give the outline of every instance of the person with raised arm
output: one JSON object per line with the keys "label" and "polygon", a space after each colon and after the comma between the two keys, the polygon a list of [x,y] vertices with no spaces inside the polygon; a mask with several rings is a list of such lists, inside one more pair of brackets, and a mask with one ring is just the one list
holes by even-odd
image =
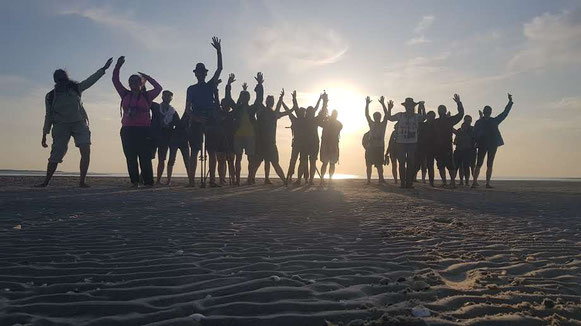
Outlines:
{"label": "person with raised arm", "polygon": [[226,98],[221,100],[220,105],[219,117],[222,131],[223,143],[221,151],[217,153],[218,165],[218,172],[221,185],[226,185],[226,171],[228,171],[230,186],[235,180],[235,167],[234,160],[235,156],[234,149],[234,112]]}
{"label": "person with raised arm", "polygon": [[473,177],[472,188],[479,186],[478,181],[478,177],[486,156],[487,159],[486,184],[486,188],[493,188],[490,184],[493,168],[494,160],[498,147],[503,146],[504,142],[499,129],[499,125],[504,121],[510,112],[513,105],[512,95],[508,93],[508,103],[502,113],[495,117],[491,117],[492,112],[492,108],[488,105],[483,108],[483,116],[475,123],[474,130],[478,152],[477,157],[477,162]]}
{"label": "person with raised arm", "polygon": [[393,106],[393,101],[388,101],[388,106],[385,106],[385,100],[384,95],[380,97],[379,101],[382,105],[384,115],[382,120],[381,113],[375,112],[372,119],[369,113],[369,105],[372,101],[368,95],[366,98],[365,115],[367,121],[370,129],[364,136],[365,159],[366,165],[367,184],[371,184],[371,179],[372,167],[375,166],[377,170],[379,182],[380,185],[385,183],[383,172],[385,144],[385,135],[388,122],[388,108],[391,109]]}
{"label": "person with raised arm", "polygon": [[235,80],[234,74],[230,74],[226,91],[226,102],[232,107],[234,116],[234,138],[233,142],[235,157],[235,180],[234,184],[240,186],[241,166],[242,156],[245,152],[247,156],[249,173],[248,175],[247,184],[253,184],[253,180],[250,171],[253,171],[255,164],[256,134],[256,113],[263,100],[263,75],[259,72],[255,78],[257,84],[255,88],[256,96],[255,102],[251,105],[249,104],[250,100],[250,94],[247,90],[248,86],[246,82],[242,85],[243,89],[240,93],[238,100],[234,102],[231,95],[231,85]]}
{"label": "person with raised arm", "polygon": [[[329,182],[331,182],[335,171],[335,166],[339,160],[339,145],[340,133],[343,127],[342,123],[337,120],[338,113],[337,110],[333,110],[330,116],[325,116],[322,125],[321,145],[320,150],[322,166],[321,167],[321,184],[324,185],[324,177],[327,170],[327,166],[329,166]],[[327,96],[325,93],[325,101],[327,101]]]}
{"label": "person with raised arm", "polygon": [[[190,186],[194,186],[195,173],[197,168],[197,159],[205,137],[205,151],[207,151],[209,158],[210,187],[219,187],[215,180],[216,166],[216,151],[219,149],[220,141],[218,119],[218,111],[219,103],[215,95],[221,72],[223,68],[221,46],[221,40],[213,36],[211,45],[215,48],[217,55],[217,68],[214,74],[210,80],[206,81],[208,70],[203,63],[197,63],[193,71],[197,79],[197,83],[188,87],[187,92],[185,112],[186,110],[190,119],[190,135],[189,140],[191,149],[190,166],[190,174],[192,177]],[[205,152],[200,154],[205,157]]]}
{"label": "person with raised arm", "polygon": [[[153,149],[151,130],[151,108],[153,100],[161,93],[162,89],[161,85],[151,77],[144,73],[133,74],[129,78],[129,89],[125,88],[120,81],[119,75],[121,68],[125,62],[125,57],[121,55],[118,59],[113,72],[112,82],[121,99],[121,105],[122,127],[120,132],[124,154],[125,154],[129,176],[133,188],[138,188],[141,174],[145,186],[149,187],[153,186],[152,147]],[[146,90],[145,85],[147,81],[153,86],[153,90]]]}
{"label": "person with raised arm", "polygon": [[284,94],[284,89],[282,89],[280,96],[276,105],[276,109],[273,110],[274,104],[274,96],[267,96],[266,101],[266,106],[260,105],[257,112],[257,138],[256,140],[258,149],[255,158],[256,164],[252,173],[254,176],[262,161],[264,161],[264,167],[265,175],[264,184],[272,184],[269,178],[270,172],[270,166],[272,165],[275,171],[282,181],[284,185],[287,185],[287,181],[283,171],[279,163],[279,155],[276,143],[277,120],[289,114],[288,111],[282,112],[280,110],[282,105]]}
{"label": "person with raised arm", "polygon": [[[306,112],[306,108],[298,108],[297,95],[296,90],[291,93],[292,96],[293,106],[290,110],[283,100],[282,105],[288,115],[291,122],[292,139],[291,146],[291,154],[287,176],[287,184],[292,183],[292,177],[295,171],[296,163],[299,157],[300,152],[304,146],[304,120]],[[301,178],[304,176],[307,181],[308,179],[308,171],[302,170],[298,171],[296,184],[301,185]]]}
{"label": "person with raised arm", "polygon": [[438,113],[439,117],[434,121],[435,139],[435,154],[437,165],[442,181],[444,187],[448,186],[446,178],[446,168],[450,175],[450,188],[456,188],[455,178],[456,176],[456,170],[453,155],[453,150],[452,137],[455,125],[462,120],[464,113],[464,109],[462,103],[458,94],[454,94],[453,99],[457,105],[458,113],[452,116],[449,113],[445,105],[438,105]]}
{"label": "person with raised arm", "polygon": [[43,148],[48,148],[47,135],[52,132],[53,140],[47,166],[45,181],[35,187],[47,187],[59,163],[61,163],[68,149],[68,145],[71,135],[74,139],[75,145],[79,150],[81,155],[80,164],[80,174],[79,187],[84,188],[88,187],[86,180],[90,159],[91,133],[89,127],[89,120],[81,99],[82,93],[98,81],[105,73],[112,63],[113,58],[109,58],[105,65],[82,82],[72,81],[65,70],[59,69],[53,73],[54,87],[45,97],[45,117],[41,144]]}
{"label": "person with raised arm", "polygon": [[[319,98],[315,107],[309,106],[306,111],[304,122],[305,141],[303,149],[300,155],[299,175],[301,170],[308,170],[309,174],[308,185],[314,185],[314,177],[317,170],[316,164],[318,157],[320,140],[319,139],[318,128],[322,126],[323,121],[327,114],[327,103],[328,99],[326,93],[323,93]],[[321,100],[323,103],[322,110],[317,114]]]}
{"label": "person with raised arm", "polygon": [[[416,170],[416,162],[415,157],[418,138],[418,131],[419,123],[425,120],[424,110],[424,101],[416,102],[410,96],[401,104],[405,107],[405,112],[401,112],[394,115],[391,114],[391,107],[387,111],[387,116],[389,121],[398,121],[396,141],[398,145],[398,159],[401,184],[400,185],[401,188],[413,188],[413,181]],[[415,114],[415,106],[420,104],[420,113]]]}
{"label": "person with raised arm", "polygon": [[469,114],[464,116],[464,121],[459,129],[454,131],[455,136],[454,143],[456,146],[454,153],[454,158],[455,166],[459,176],[459,186],[469,185],[470,176],[474,171],[476,160],[476,154],[474,132],[474,128],[471,124],[472,122],[472,118]]}

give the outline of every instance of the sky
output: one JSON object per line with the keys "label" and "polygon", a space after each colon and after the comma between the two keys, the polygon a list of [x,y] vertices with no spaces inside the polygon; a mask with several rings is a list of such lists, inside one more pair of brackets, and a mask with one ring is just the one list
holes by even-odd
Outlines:
{"label": "sky", "polygon": [[[404,111],[400,103],[407,97],[426,101],[427,110],[435,110],[440,103],[457,112],[451,96],[458,92],[468,114],[476,118],[485,104],[493,107],[493,115],[502,111],[507,102],[507,92],[513,94],[515,104],[509,116],[500,127],[506,144],[497,153],[494,175],[498,177],[581,177],[581,126],[581,2],[560,0],[452,1],[249,1],[168,1],[132,0],[118,1],[0,0],[0,117],[0,169],[45,169],[49,151],[40,145],[44,115],[44,95],[53,88],[52,73],[57,68],[65,68],[73,80],[83,80],[102,66],[109,57],[127,56],[120,78],[125,84],[130,74],[140,71],[147,73],[174,93],[173,105],[179,113],[183,112],[186,88],[195,82],[192,70],[197,62],[204,62],[212,73],[216,66],[216,54],[210,44],[212,35],[221,37],[224,62],[223,81],[231,71],[238,77],[232,91],[236,95],[245,81],[253,87],[255,72],[262,71],[265,77],[265,92],[277,96],[283,87],[287,93],[286,102],[291,104],[290,92],[297,89],[300,106],[314,105],[323,89],[329,94],[329,110],[336,109],[344,126],[341,136],[338,173],[360,175],[365,173],[362,135],[368,128],[364,117],[365,97],[372,96],[371,111],[382,111],[377,98],[382,95],[396,103],[395,112]],[[89,115],[92,138],[91,172],[124,173],[126,169],[120,138],[119,98],[111,82],[112,67],[101,80],[83,94],[84,106]],[[291,136],[288,119],[282,118],[278,125],[278,144],[283,170],[288,166]],[[74,172],[78,170],[79,153],[71,141],[68,153],[58,170]],[[178,159],[176,172],[185,172]],[[394,127],[389,122],[386,138]]]}

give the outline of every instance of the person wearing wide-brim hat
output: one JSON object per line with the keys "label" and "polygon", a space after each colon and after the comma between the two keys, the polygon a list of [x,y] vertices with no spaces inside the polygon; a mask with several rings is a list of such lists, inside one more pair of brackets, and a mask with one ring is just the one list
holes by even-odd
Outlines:
{"label": "person wearing wide-brim hat", "polygon": [[190,174],[192,178],[189,186],[194,186],[194,178],[197,165],[197,155],[202,148],[202,144],[205,134],[206,138],[206,149],[209,156],[210,182],[210,186],[217,186],[215,181],[216,161],[216,152],[220,143],[217,122],[217,115],[219,104],[215,94],[222,68],[221,40],[213,36],[211,45],[216,49],[218,61],[216,71],[210,80],[206,81],[208,70],[203,63],[197,63],[193,71],[197,79],[198,83],[187,88],[186,108],[185,113],[189,115],[190,123],[190,128],[189,141],[191,149],[190,166]]}
{"label": "person wearing wide-brim hat", "polygon": [[[401,186],[403,188],[413,188],[413,180],[415,173],[415,160],[416,148],[418,140],[418,129],[419,123],[425,120],[425,110],[424,101],[416,102],[410,97],[400,104],[405,107],[405,111],[391,115],[391,108],[388,109],[388,119],[391,121],[399,121],[396,131],[396,142],[398,145],[398,157]],[[418,104],[420,113],[416,114],[414,109]]]}

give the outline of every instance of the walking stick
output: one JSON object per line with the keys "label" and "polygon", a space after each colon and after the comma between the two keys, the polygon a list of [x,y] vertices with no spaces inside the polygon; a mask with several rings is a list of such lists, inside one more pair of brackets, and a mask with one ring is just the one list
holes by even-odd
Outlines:
{"label": "walking stick", "polygon": [[200,169],[201,182],[200,187],[205,189],[206,185],[206,158],[207,160],[206,152],[205,139],[206,141],[205,133],[205,129],[206,128],[202,127],[202,135],[203,139],[202,142],[202,147],[200,157],[201,166]]}

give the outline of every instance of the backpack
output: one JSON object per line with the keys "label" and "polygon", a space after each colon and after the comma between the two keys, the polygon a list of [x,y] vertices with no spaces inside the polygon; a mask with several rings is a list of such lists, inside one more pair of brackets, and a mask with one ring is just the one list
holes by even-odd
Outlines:
{"label": "backpack", "polygon": [[362,145],[366,151],[368,147],[369,147],[371,139],[370,131],[369,131],[365,133],[362,138]]}
{"label": "backpack", "polygon": [[[147,91],[142,90],[140,92],[137,100],[138,102],[142,95],[145,96],[146,102],[147,102],[150,109],[151,110],[152,109],[153,101],[150,100]],[[131,94],[131,91],[127,91],[123,96],[121,99],[120,106],[120,113],[121,119],[123,116],[123,112],[122,103],[125,97],[129,94]],[[131,112],[130,109],[128,114],[131,115]]]}

